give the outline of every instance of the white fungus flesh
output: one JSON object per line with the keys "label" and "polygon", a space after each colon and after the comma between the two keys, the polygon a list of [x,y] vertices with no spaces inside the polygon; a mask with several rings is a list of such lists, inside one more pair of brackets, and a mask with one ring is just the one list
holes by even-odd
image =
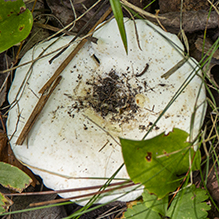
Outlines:
{"label": "white fungus flesh", "polygon": [[[197,135],[201,126],[205,111],[205,92],[195,59],[190,59],[166,79],[161,76],[182,60],[184,48],[177,36],[163,31],[158,27],[144,20],[136,20],[139,42],[138,46],[133,20],[125,20],[128,43],[128,56],[125,51],[115,20],[111,20],[92,35],[98,39],[97,44],[88,41],[62,73],[62,80],[53,92],[28,135],[22,145],[16,145],[16,141],[38,100],[40,96],[39,91],[54,73],[58,67],[75,47],[77,43],[72,44],[62,55],[49,64],[49,60],[56,54],[54,53],[38,60],[29,72],[30,65],[21,66],[17,71],[8,97],[10,103],[15,103],[9,112],[7,123],[7,130],[11,145],[16,157],[26,165],[36,174],[41,176],[45,185],[55,190],[86,187],[105,184],[107,178],[111,177],[123,163],[123,159],[119,142],[119,137],[137,140],[141,140],[147,131],[163,111],[173,96],[190,75],[194,77],[157,123],[146,138],[151,138],[163,132],[169,132],[175,127],[190,133],[191,118],[194,112],[195,106],[199,106],[196,110],[194,124],[190,138],[194,139]],[[124,194],[134,188],[115,190],[114,195],[106,194],[95,202],[102,203],[118,198],[123,201],[130,201],[141,195],[143,188]],[[27,52],[22,59],[20,64],[27,62],[38,57],[39,54],[56,39],[52,39],[35,47]],[[47,49],[43,55],[47,54],[68,43],[73,38],[69,36],[61,38]],[[66,198],[70,197],[74,200],[79,201],[78,196],[97,191],[97,189],[67,193],[62,193],[61,196]],[[125,179],[129,178],[124,165],[115,178]],[[113,179],[113,183],[119,181]]]}

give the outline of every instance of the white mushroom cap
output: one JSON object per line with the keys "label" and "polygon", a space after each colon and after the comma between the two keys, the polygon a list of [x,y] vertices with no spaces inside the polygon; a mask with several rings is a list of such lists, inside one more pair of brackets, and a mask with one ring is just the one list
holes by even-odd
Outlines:
{"label": "white mushroom cap", "polygon": [[[89,177],[97,177],[110,178],[123,162],[118,137],[141,140],[151,125],[162,112],[167,104],[186,79],[198,65],[194,59],[190,59],[167,79],[160,77],[182,59],[184,47],[175,35],[162,31],[159,27],[142,20],[136,20],[141,51],[138,46],[133,21],[127,19],[125,24],[128,40],[128,55],[126,55],[115,20],[112,20],[93,34],[98,40],[97,44],[89,42],[85,45],[65,69],[62,74],[62,80],[49,99],[22,146],[16,145],[16,141],[20,133],[38,100],[37,96],[39,91],[58,67],[77,44],[76,42],[71,46],[57,59],[50,65],[48,61],[55,55],[53,54],[39,60],[35,63],[22,93],[18,95],[19,99],[18,104],[9,111],[7,127],[9,137],[13,135],[11,139],[11,145],[16,157],[30,167],[34,173],[41,176],[46,186],[55,190],[84,187],[104,184],[105,180],[95,179],[83,179]],[[195,76],[189,84],[167,111],[147,137],[151,138],[165,131],[169,132],[175,127],[190,132],[191,115],[194,111],[195,104],[199,107],[196,112],[195,121],[192,138],[198,134],[203,120],[203,114],[206,108],[204,102],[206,97],[204,87],[199,91],[202,81],[199,76]],[[17,70],[9,95],[9,103],[13,102],[24,79],[27,74],[30,65],[26,65]],[[19,64],[30,61],[32,57],[36,58],[53,40],[39,45],[33,50],[28,51]],[[46,51],[46,54],[69,42],[73,37],[63,37]],[[137,198],[142,193],[142,189],[130,192],[118,200],[127,201]],[[104,203],[123,194],[126,190],[118,190],[116,195],[102,197],[97,202]],[[70,197],[88,193],[94,190],[59,194],[63,197]],[[129,178],[125,166],[116,174],[116,178]],[[149,65],[148,70],[141,75],[147,63]],[[101,63],[95,62],[94,54]]]}

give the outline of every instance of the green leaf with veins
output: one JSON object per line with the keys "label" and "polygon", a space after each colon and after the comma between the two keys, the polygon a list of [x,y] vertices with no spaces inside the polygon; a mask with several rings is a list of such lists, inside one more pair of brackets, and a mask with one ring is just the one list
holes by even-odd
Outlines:
{"label": "green leaf with veins", "polygon": [[155,195],[150,195],[145,189],[142,195],[143,197],[143,202],[139,202],[131,208],[128,208],[124,215],[128,219],[128,218],[143,219],[147,218],[152,219],[160,219],[168,216],[172,219],[206,219],[208,214],[207,211],[212,208],[204,201],[209,198],[205,190],[197,188],[193,184],[191,187],[185,188],[179,192],[173,200],[168,210],[167,211],[168,205],[168,195],[159,201]]}
{"label": "green leaf with veins", "polygon": [[138,202],[137,205],[133,205],[132,208],[128,208],[124,215],[126,219],[130,219],[128,218],[135,219],[146,219],[144,218],[151,219],[161,219],[161,216],[156,212],[146,207],[146,205],[144,203]]}
{"label": "green leaf with veins", "polygon": [[[131,179],[135,183],[139,183],[143,184],[148,191],[158,196],[159,200],[165,196],[169,193],[174,191],[180,184],[182,179],[179,175],[186,173],[190,166],[190,155],[192,159],[195,152],[190,146],[190,143],[186,142],[188,136],[188,132],[175,128],[167,136],[163,133],[153,138],[146,140],[138,141],[123,139],[121,138],[120,140],[122,148],[122,152],[127,171]],[[199,169],[201,158],[200,151],[198,150],[195,155],[193,165],[193,169]]]}
{"label": "green leaf with veins", "polygon": [[9,1],[1,0],[0,1],[0,53],[6,50],[12,46],[20,42],[26,38],[29,34],[31,30],[33,22],[32,14],[26,7],[22,0]]}
{"label": "green leaf with veins", "polygon": [[[22,192],[23,190],[24,189],[28,187],[32,181],[32,180],[28,175],[18,168],[9,164],[2,162],[0,162],[0,184],[5,187],[18,192]],[[13,203],[11,200],[6,197],[1,193],[0,194],[0,214],[5,212]]]}
{"label": "green leaf with veins", "polygon": [[144,203],[147,208],[150,208],[154,211],[164,216],[166,215],[168,204],[168,196],[166,196],[163,198],[159,200],[158,199],[156,195],[151,194],[150,195],[146,189],[145,189],[142,195],[144,202]]}
{"label": "green leaf with veins", "polygon": [[168,216],[173,219],[185,219],[183,218],[190,219],[202,219],[207,218],[208,213],[206,212],[211,209],[211,206],[207,205],[206,201],[205,203],[204,201],[209,198],[208,197],[207,193],[205,190],[201,189],[195,187],[195,184],[190,187],[180,191],[176,196],[171,204],[170,208],[168,209],[167,216]]}

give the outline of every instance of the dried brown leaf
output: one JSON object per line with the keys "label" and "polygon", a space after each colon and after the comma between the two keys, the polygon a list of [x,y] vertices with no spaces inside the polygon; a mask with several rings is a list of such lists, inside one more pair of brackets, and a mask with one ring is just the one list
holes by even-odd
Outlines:
{"label": "dried brown leaf", "polygon": [[[183,11],[187,11],[196,10],[194,11],[201,10],[208,10],[209,8],[209,3],[205,0],[193,1],[195,0],[184,0],[183,3]],[[160,11],[162,13],[173,12],[180,11],[181,4],[181,0],[161,0],[159,1]]]}
{"label": "dried brown leaf", "polygon": [[8,163],[8,150],[7,139],[8,141],[6,133],[2,130],[0,130],[0,161]]}
{"label": "dried brown leaf", "polygon": [[219,168],[217,166],[216,168],[216,172],[215,169],[212,170],[209,175],[208,178],[207,186],[208,190],[210,193],[213,199],[219,203],[219,188],[217,178],[216,174],[217,176],[219,172]]}
{"label": "dried brown leaf", "polygon": [[[199,10],[197,11],[184,11],[182,14],[182,27],[185,32],[192,32],[213,28],[217,28],[218,26],[218,15],[216,11],[212,11],[209,17],[209,12],[205,10]],[[137,12],[144,17],[153,22],[157,23],[158,18],[162,26],[164,26],[167,31],[174,33],[178,33],[180,30],[180,12],[171,12],[158,15],[160,16],[155,16],[139,8],[134,5],[133,5],[126,0],[121,0],[122,4],[132,9]]]}
{"label": "dried brown leaf", "polygon": [[[210,55],[211,51],[212,52],[211,48],[213,44],[210,40],[211,39],[206,38],[204,44],[204,49],[203,46],[203,40],[202,38],[198,38],[195,43],[195,45],[198,51],[202,53],[203,51],[205,55],[206,54]],[[213,55],[213,58],[219,59],[219,50],[216,50]]]}
{"label": "dried brown leaf", "polygon": [[[193,32],[207,29],[213,28],[217,28],[218,26],[218,15],[214,10],[210,15],[208,20],[208,11],[202,10],[198,10],[200,11],[189,11],[183,12],[182,26],[185,32]],[[180,29],[180,13],[178,12],[168,12],[170,13],[161,14],[160,16],[164,17],[164,19],[160,19],[161,24],[169,31],[174,33],[178,33]],[[151,19],[149,18],[149,20],[153,20]]]}
{"label": "dried brown leaf", "polygon": [[[56,18],[57,19],[52,19],[54,23],[55,21],[57,25],[57,26],[61,28],[62,26],[59,24],[61,23],[65,26],[67,25],[75,19],[75,16],[70,3],[69,0],[62,0],[64,1],[56,0],[46,0],[47,3],[52,12],[52,13]],[[86,11],[85,8],[89,8],[97,1],[93,0],[84,0],[82,5],[79,0],[75,1],[77,2],[73,1],[74,9],[76,13],[77,16],[79,16],[85,12]],[[94,10],[92,10],[92,11],[85,15],[83,18],[78,21],[77,22],[74,28],[74,31],[78,32],[85,24],[90,18],[94,12]],[[59,20],[61,22],[56,22]],[[109,6],[110,5],[106,6],[109,7]],[[93,25],[92,23],[91,26]]]}
{"label": "dried brown leaf", "polygon": [[[3,103],[4,103],[6,99],[7,85],[7,78],[8,74],[6,73],[2,74],[0,74],[0,107],[1,107]],[[4,53],[0,53],[0,71],[6,70],[8,65],[8,57],[5,52]]]}

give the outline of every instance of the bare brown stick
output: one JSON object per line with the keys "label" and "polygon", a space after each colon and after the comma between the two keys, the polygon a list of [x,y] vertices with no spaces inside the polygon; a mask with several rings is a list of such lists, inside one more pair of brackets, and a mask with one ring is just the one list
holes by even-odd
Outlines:
{"label": "bare brown stick", "polygon": [[56,87],[59,83],[62,77],[60,75],[54,82],[51,86],[51,88],[49,89],[47,94],[43,94],[39,99],[29,118],[22,130],[15,144],[22,145],[29,132],[34,124],[34,123],[38,117],[40,113],[45,105],[50,96]]}
{"label": "bare brown stick", "polygon": [[[80,35],[85,31],[96,16],[101,11],[103,7],[108,1],[109,0],[105,0],[98,8],[92,16],[86,23],[79,31],[75,36],[70,42],[71,43],[75,41],[78,37]],[[64,48],[51,58],[49,61],[50,64],[64,52],[68,47],[66,47]]]}
{"label": "bare brown stick", "polygon": [[[41,90],[38,92],[42,94],[49,89],[49,88],[53,82],[62,72],[70,62],[75,56],[78,52],[84,45],[87,41],[87,39],[83,39],[69,55],[64,61],[58,68],[53,75],[41,89]],[[104,14],[91,29],[89,32],[90,33],[92,33],[96,27],[98,25],[103,22],[106,18],[111,12],[112,11],[111,6]]]}
{"label": "bare brown stick", "polygon": [[[53,91],[60,81],[62,77],[58,75],[62,74],[61,73],[74,57],[77,53],[84,45],[87,41],[87,39],[83,39],[77,46],[64,61],[58,68],[53,75],[41,89],[41,90],[38,92],[42,94],[31,114],[28,120],[22,130],[15,144],[22,145],[24,141],[39,115],[46,103]],[[110,7],[98,21],[91,29],[88,33],[92,33],[98,24],[102,23],[111,12],[112,10]]]}
{"label": "bare brown stick", "polygon": [[164,74],[160,77],[163,78],[167,79],[177,70],[183,65],[184,65],[186,61],[187,61],[189,57],[187,56],[184,57],[184,58],[175,65],[169,70]]}

